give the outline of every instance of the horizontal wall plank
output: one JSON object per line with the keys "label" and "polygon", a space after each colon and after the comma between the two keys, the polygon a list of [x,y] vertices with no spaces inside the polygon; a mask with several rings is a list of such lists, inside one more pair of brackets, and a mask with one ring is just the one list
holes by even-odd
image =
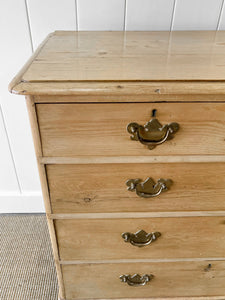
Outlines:
{"label": "horizontal wall plank", "polygon": [[78,24],[78,30],[123,30],[124,26],[124,18],[125,0],[112,0],[108,1],[102,0],[95,0],[93,4],[93,0],[77,0]]}
{"label": "horizontal wall plank", "polygon": [[150,0],[152,1],[146,0],[127,0],[126,18],[126,22],[125,29],[128,30],[148,30],[152,31],[159,30],[163,30],[167,31],[170,30],[171,21],[173,12],[174,0]]}

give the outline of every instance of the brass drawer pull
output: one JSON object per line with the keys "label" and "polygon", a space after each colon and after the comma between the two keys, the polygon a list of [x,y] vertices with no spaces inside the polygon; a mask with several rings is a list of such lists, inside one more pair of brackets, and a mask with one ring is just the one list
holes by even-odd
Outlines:
{"label": "brass drawer pull", "polygon": [[126,232],[122,234],[122,238],[123,238],[125,242],[129,242],[133,245],[139,247],[143,247],[148,245],[155,241],[155,240],[161,236],[161,233],[159,232],[146,233],[144,230],[141,230],[135,233]]}
{"label": "brass drawer pull", "polygon": [[157,196],[166,191],[169,189],[173,182],[169,179],[159,179],[156,184],[153,179],[149,177],[143,182],[142,183],[141,179],[131,179],[126,182],[126,184],[128,187],[127,189],[130,191],[136,191],[136,194],[140,197],[148,198]]}
{"label": "brass drawer pull", "polygon": [[172,123],[164,125],[161,125],[159,121],[154,116],[150,121],[143,126],[138,124],[138,123],[133,122],[128,124],[127,129],[128,133],[132,134],[131,135],[130,137],[132,141],[133,140],[138,141],[143,144],[147,146],[150,150],[154,149],[156,146],[161,144],[168,140],[172,139],[173,138],[173,134],[177,132],[179,129],[179,124],[177,123]]}
{"label": "brass drawer pull", "polygon": [[125,283],[126,283],[131,286],[142,286],[146,285],[149,281],[153,279],[154,276],[152,274],[148,275],[146,274],[142,276],[139,275],[139,274],[136,274],[132,275],[122,275],[120,276],[120,280]]}

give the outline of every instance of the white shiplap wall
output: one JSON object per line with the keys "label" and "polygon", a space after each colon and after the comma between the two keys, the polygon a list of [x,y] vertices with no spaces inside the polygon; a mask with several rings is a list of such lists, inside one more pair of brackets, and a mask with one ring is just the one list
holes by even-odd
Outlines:
{"label": "white shiplap wall", "polygon": [[44,210],[30,129],[24,97],[9,94],[7,88],[9,82],[49,32],[56,30],[172,30],[225,30],[225,0],[64,0],[1,0],[0,5],[0,38],[1,42],[0,49],[0,135],[1,139],[0,156],[0,213],[21,212],[43,212]]}

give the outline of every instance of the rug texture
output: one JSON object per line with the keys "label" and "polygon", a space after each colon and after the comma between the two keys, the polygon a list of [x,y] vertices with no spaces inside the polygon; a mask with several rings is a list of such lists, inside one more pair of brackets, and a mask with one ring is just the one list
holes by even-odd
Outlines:
{"label": "rug texture", "polygon": [[41,299],[46,300],[58,300],[58,287],[56,274],[46,219],[45,215],[36,215],[0,215],[0,300],[37,300]]}

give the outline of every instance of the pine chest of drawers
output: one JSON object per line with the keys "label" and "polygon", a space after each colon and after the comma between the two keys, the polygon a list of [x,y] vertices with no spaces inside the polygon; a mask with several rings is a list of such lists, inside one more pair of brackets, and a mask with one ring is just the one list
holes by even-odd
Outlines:
{"label": "pine chest of drawers", "polygon": [[30,60],[10,84],[10,91],[26,96],[37,156],[49,228],[57,271],[60,290],[59,298],[68,300],[87,299],[225,299],[225,32],[59,32],[49,35]]}

